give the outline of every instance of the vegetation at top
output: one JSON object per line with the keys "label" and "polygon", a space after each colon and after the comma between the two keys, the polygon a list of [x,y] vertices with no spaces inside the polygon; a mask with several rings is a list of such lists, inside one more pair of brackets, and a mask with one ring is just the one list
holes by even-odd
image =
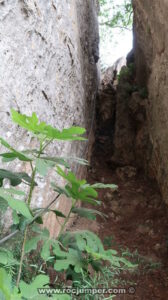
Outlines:
{"label": "vegetation at top", "polygon": [[120,1],[112,0],[100,0],[100,7],[99,22],[100,26],[101,34],[105,33],[111,36],[113,34],[112,30],[117,28],[121,30],[121,32],[125,30],[129,30],[130,31],[132,30],[133,16],[132,1],[130,0],[125,0],[121,2]]}
{"label": "vegetation at top", "polygon": [[[101,58],[100,61],[101,70],[104,71],[107,67],[111,66],[114,62],[116,60],[121,56],[126,55],[126,48],[129,52],[129,43],[131,49],[131,38],[133,23],[133,15],[132,0],[99,0],[100,5],[99,18],[100,47]],[[124,40],[128,44],[124,46]]]}

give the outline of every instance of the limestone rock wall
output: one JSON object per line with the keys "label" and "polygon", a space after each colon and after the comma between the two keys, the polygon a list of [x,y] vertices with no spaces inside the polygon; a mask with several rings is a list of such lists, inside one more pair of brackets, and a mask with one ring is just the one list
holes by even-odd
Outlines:
{"label": "limestone rock wall", "polygon": [[[97,75],[98,47],[99,39],[98,34],[97,11],[97,0],[26,0],[0,0],[0,7],[0,114],[1,120],[0,135],[9,140],[11,144],[20,149],[29,145],[34,146],[34,140],[23,130],[14,125],[11,121],[10,114],[10,109],[14,108],[18,110],[22,113],[31,114],[34,110],[40,119],[45,121],[60,129],[69,127],[73,125],[83,126],[87,128],[87,136],[91,137],[91,132],[94,117],[93,112],[97,86]],[[72,143],[68,142],[66,143],[60,143],[50,148],[51,155],[75,155],[79,157],[84,157],[88,150],[88,142],[78,142]],[[42,179],[40,186],[35,194],[36,198],[36,205],[40,206],[45,205],[52,199],[52,193],[49,187],[49,181],[46,185]],[[55,217],[50,215],[46,217],[45,222],[49,228],[52,235],[56,235],[58,230],[56,227]],[[65,212],[68,210],[68,203],[63,199],[57,203],[57,207],[61,207]],[[79,175],[83,173],[78,167],[76,170]],[[23,169],[23,165],[17,165],[18,170]]]}
{"label": "limestone rock wall", "polygon": [[168,34],[167,36],[168,28],[168,23],[167,19],[168,13],[168,0],[133,0],[134,12],[134,45],[135,55],[136,75],[136,79],[139,85],[142,87],[146,86],[148,90],[148,102],[146,106],[147,118],[147,125],[149,133],[149,140],[148,144],[150,149],[150,157],[147,168],[149,175],[157,179],[163,196],[165,201],[168,203]]}

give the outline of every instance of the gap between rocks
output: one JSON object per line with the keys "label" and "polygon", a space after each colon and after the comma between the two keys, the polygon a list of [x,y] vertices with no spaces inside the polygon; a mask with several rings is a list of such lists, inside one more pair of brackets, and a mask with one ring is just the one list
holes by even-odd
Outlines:
{"label": "gap between rocks", "polygon": [[[97,232],[103,241],[105,237],[112,239],[112,247],[120,251],[120,249],[128,249],[132,253],[139,253],[139,257],[143,258],[147,262],[152,260],[153,265],[161,264],[158,268],[154,268],[146,271],[141,263],[136,273],[127,273],[122,275],[125,280],[136,283],[136,293],[133,295],[119,295],[114,299],[137,299],[141,300],[168,299],[168,265],[167,261],[168,251],[168,231],[166,207],[161,198],[156,182],[148,179],[141,168],[137,167],[133,158],[133,149],[128,149],[134,140],[137,130],[133,121],[130,127],[130,122],[127,115],[126,106],[122,106],[125,99],[125,92],[116,90],[115,81],[107,79],[102,81],[97,102],[96,120],[95,141],[92,154],[91,166],[88,172],[88,181],[91,183],[97,182],[114,183],[118,185],[118,191],[112,192],[109,190],[100,190],[99,197],[102,201],[101,211],[109,217],[105,220],[98,216],[97,221],[92,221],[84,219],[77,219],[72,229],[76,230],[87,229]],[[144,120],[143,99],[140,107],[140,112],[135,112],[138,119],[140,128]],[[116,110],[120,105],[120,117]],[[116,151],[116,144],[120,147],[120,151]],[[120,133],[116,137],[116,129]],[[117,144],[117,139],[123,143]],[[134,107],[140,105],[135,102]],[[126,119],[121,120],[124,114]],[[119,103],[117,103],[118,97],[119,92]],[[120,121],[115,118],[119,117]],[[128,135],[129,131],[132,134]],[[120,125],[117,129],[118,124]]]}

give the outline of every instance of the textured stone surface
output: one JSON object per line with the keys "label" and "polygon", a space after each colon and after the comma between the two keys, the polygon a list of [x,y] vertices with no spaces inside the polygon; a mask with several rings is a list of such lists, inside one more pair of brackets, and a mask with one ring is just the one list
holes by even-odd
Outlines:
{"label": "textured stone surface", "polygon": [[168,103],[167,99],[168,95],[168,35],[167,37],[168,27],[167,17],[168,11],[168,2],[165,0],[159,0],[155,1],[151,0],[133,0],[134,10],[134,40],[135,56],[137,81],[139,85],[148,87],[148,98],[147,113],[148,119],[147,126],[149,131],[150,141],[150,161],[148,164],[148,168],[149,174],[157,179],[165,201],[168,203],[168,116]]}
{"label": "textured stone surface", "polygon": [[[95,0],[49,0],[45,1],[35,0],[5,0],[0,2],[0,108],[1,124],[0,135],[9,140],[11,144],[20,149],[29,145],[35,146],[34,141],[31,136],[21,129],[12,124],[10,117],[10,109],[15,108],[23,113],[30,114],[34,111],[38,113],[39,119],[47,122],[60,129],[74,125],[79,125],[87,128],[87,134],[90,138],[94,117],[93,113],[95,97],[97,85],[97,69],[96,64],[98,57],[98,41],[97,8]],[[88,143],[75,142],[73,145],[69,142],[67,143],[60,143],[50,148],[51,155],[75,155],[80,157],[84,157],[88,149]],[[36,193],[36,205],[44,205],[54,197],[49,187],[49,181],[46,185],[41,179],[41,186]],[[57,230],[56,228],[55,217],[47,216],[45,222],[50,229],[51,234],[56,234]],[[67,204],[64,199],[61,203],[61,208],[68,210]],[[83,173],[80,169],[75,169],[79,175]],[[17,169],[21,170],[24,166],[20,164]]]}

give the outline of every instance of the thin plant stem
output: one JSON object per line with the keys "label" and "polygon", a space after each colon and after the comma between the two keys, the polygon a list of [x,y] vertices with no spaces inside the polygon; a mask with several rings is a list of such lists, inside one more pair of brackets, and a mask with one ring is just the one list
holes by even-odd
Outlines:
{"label": "thin plant stem", "polygon": [[[27,237],[27,235],[28,225],[27,225],[24,232],[24,237],[21,251],[21,255],[20,262],[19,271],[18,273],[16,286],[18,287],[19,285],[22,269],[24,257],[24,250]],[[36,171],[36,169],[33,169],[31,183],[28,197],[26,202],[28,203],[28,207],[30,207],[31,199],[32,199],[32,195],[34,187],[34,182]]]}
{"label": "thin plant stem", "polygon": [[[22,246],[21,253],[20,263],[19,270],[17,278],[17,286],[18,288],[21,276],[22,269],[24,257],[25,251],[24,252],[25,246],[25,245],[27,237],[28,225],[27,225],[24,232],[24,237]],[[36,166],[34,169],[31,161],[30,163],[32,171],[31,182],[29,193],[27,200],[28,207],[30,207],[31,202],[32,198],[33,191],[35,186],[35,180],[36,170]],[[39,158],[43,150],[42,146],[42,142],[40,142],[40,148],[39,152],[38,157]]]}
{"label": "thin plant stem", "polygon": [[21,252],[21,256],[20,261],[19,270],[17,278],[16,286],[18,287],[19,285],[20,280],[21,276],[23,262],[24,256],[24,250],[27,237],[28,226],[27,226],[24,232],[24,236]]}
{"label": "thin plant stem", "polygon": [[49,143],[50,145],[53,141],[53,139],[49,140],[43,147],[43,150],[44,152],[45,148],[49,146]]}
{"label": "thin plant stem", "polygon": [[34,168],[32,174],[32,178],[31,182],[30,189],[27,201],[28,205],[29,207],[31,202],[32,196],[32,195],[34,187],[34,181],[36,173],[36,168]]}

